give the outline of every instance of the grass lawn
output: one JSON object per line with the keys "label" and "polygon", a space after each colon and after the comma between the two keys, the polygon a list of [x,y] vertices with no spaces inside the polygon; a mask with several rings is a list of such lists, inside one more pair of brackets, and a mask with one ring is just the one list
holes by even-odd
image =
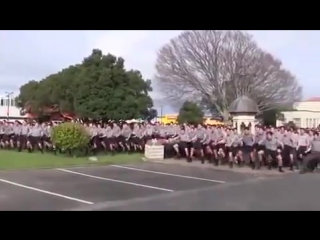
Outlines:
{"label": "grass lawn", "polygon": [[97,156],[98,160],[96,161],[90,161],[88,157],[77,157],[79,158],[68,157],[64,155],[58,155],[56,156],[50,153],[45,153],[43,154],[35,152],[34,153],[0,150],[0,170],[17,169],[25,169],[48,168],[55,168],[71,166],[99,165],[116,164],[121,164],[141,162],[142,154],[118,154],[114,156],[110,156],[106,155]]}

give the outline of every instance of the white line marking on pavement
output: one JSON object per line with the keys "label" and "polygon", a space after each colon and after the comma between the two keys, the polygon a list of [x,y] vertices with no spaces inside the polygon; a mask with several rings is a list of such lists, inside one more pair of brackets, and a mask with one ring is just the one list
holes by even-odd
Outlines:
{"label": "white line marking on pavement", "polygon": [[130,185],[147,188],[164,191],[169,192],[174,192],[174,190],[162,188],[146,185],[130,182],[123,181],[114,179],[107,178],[91,175],[78,172],[68,170],[64,169],[56,169],[56,170],[72,174],[74,174],[87,177],[90,178],[96,179],[113,182],[125,184]]}
{"label": "white line marking on pavement", "polygon": [[204,181],[218,183],[227,183],[224,181],[222,181],[210,179],[200,178],[189,176],[173,174],[169,173],[154,171],[137,168],[127,167],[119,165],[109,165],[112,167],[120,168],[130,170],[143,172],[157,174],[161,175],[165,175],[174,177],[190,179]]}
{"label": "white line marking on pavement", "polygon": [[95,203],[87,201],[81,199],[75,198],[60,194],[44,190],[32,187],[25,185],[10,181],[4,179],[0,179],[0,183],[1,182],[9,184],[22,188],[30,190],[35,191],[46,194],[62,198],[70,200],[75,201],[86,204],[91,205]]}

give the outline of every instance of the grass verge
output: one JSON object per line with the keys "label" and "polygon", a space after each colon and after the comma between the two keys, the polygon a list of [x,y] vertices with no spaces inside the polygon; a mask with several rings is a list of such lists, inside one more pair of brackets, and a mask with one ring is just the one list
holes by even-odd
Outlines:
{"label": "grass verge", "polygon": [[88,157],[79,157],[77,158],[67,157],[64,155],[59,155],[55,156],[50,153],[43,154],[35,152],[36,153],[18,152],[12,151],[0,150],[0,170],[28,169],[47,168],[57,168],[69,166],[88,166],[97,165],[120,164],[125,164],[141,162],[142,160],[142,154],[118,154],[114,156],[110,156],[106,155],[97,156],[98,160],[96,161],[90,161]]}

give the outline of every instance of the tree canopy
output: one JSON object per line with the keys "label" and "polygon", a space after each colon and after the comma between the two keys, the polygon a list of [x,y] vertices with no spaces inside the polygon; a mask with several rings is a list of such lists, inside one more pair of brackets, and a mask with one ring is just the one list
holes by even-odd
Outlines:
{"label": "tree canopy", "polygon": [[175,103],[187,100],[197,101],[208,107],[208,110],[218,111],[225,118],[229,117],[228,110],[230,103],[238,97],[246,95],[256,101],[261,112],[272,109],[290,106],[295,102],[301,99],[302,90],[296,78],[287,70],[283,68],[282,62],[263,50],[253,41],[252,36],[243,31],[201,30],[193,30],[191,31],[185,31],[162,47],[158,53],[156,68],[157,71],[155,79],[165,96],[170,99]]}
{"label": "tree canopy", "polygon": [[202,110],[196,103],[188,101],[185,101],[180,109],[179,114],[177,119],[178,123],[182,124],[183,123],[194,124],[198,124],[203,123],[203,120],[204,114]]}
{"label": "tree canopy", "polygon": [[149,119],[157,115],[157,111],[153,108],[153,102],[148,93],[152,91],[151,80],[144,80],[141,74],[138,70],[126,70],[124,66],[124,59],[110,54],[104,56],[101,50],[94,49],[90,56],[86,57],[81,63],[70,66],[39,81],[32,80],[20,87],[20,94],[17,98],[18,106],[26,110],[26,112],[39,115],[57,111],[66,113],[73,114],[80,118],[105,119],[112,119],[116,120],[138,118]]}

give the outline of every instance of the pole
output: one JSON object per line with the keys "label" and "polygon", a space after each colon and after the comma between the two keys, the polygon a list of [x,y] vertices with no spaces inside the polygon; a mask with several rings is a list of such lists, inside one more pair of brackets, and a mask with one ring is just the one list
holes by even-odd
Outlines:
{"label": "pole", "polygon": [[161,104],[160,109],[160,116],[161,122],[162,124],[163,116],[163,107]]}
{"label": "pole", "polygon": [[7,97],[7,120],[9,120],[9,109],[10,111],[9,107],[9,103],[10,99],[9,101],[10,98],[8,93],[6,97]]}
{"label": "pole", "polygon": [[7,102],[7,120],[9,120],[10,116],[10,105],[11,95],[14,93],[12,92],[8,92],[10,93],[6,92]]}

